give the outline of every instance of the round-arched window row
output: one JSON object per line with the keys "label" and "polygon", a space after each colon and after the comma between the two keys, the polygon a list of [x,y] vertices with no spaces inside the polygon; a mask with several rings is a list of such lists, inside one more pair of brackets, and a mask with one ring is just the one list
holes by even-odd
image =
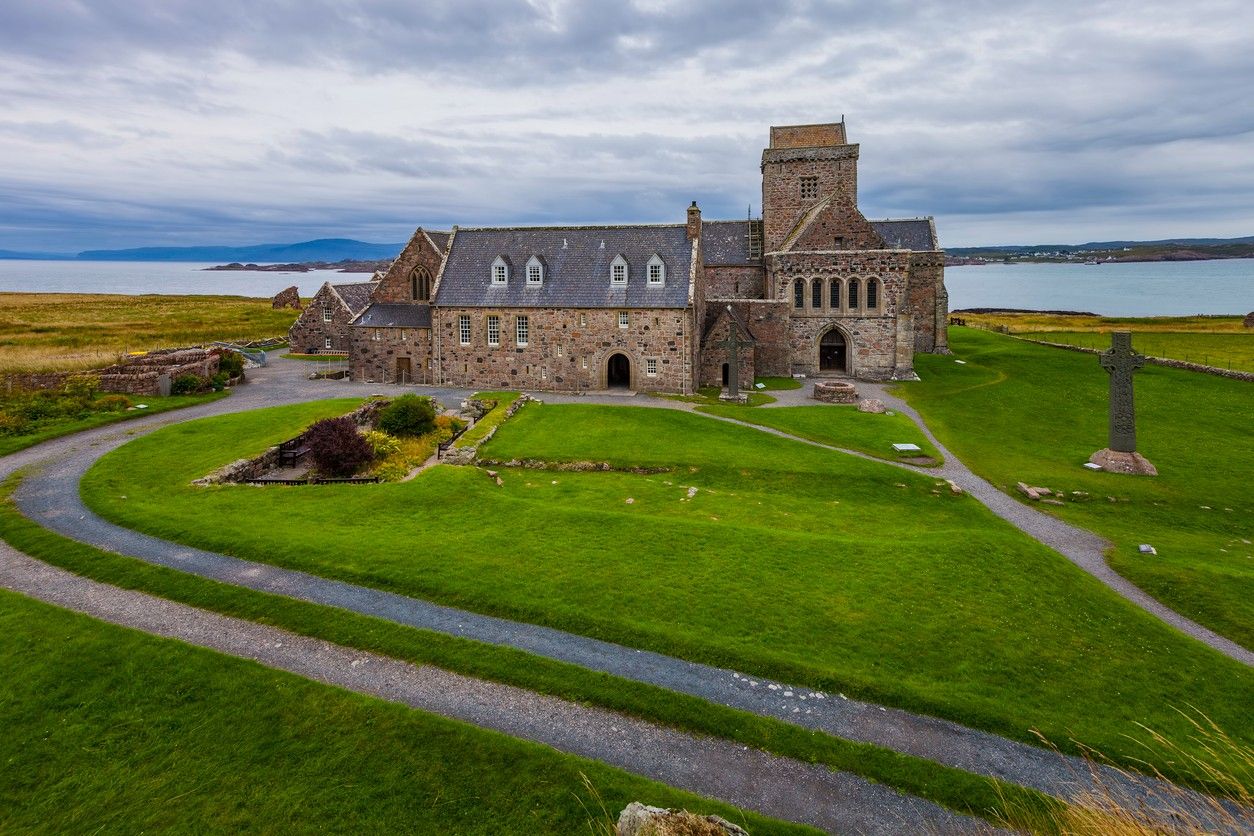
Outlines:
{"label": "round-arched window row", "polygon": [[[801,278],[795,279],[792,284],[793,307],[800,310],[808,309],[815,310],[879,312],[880,282],[877,277],[869,277],[864,282],[857,278],[842,279],[833,277],[829,280],[818,278],[807,279]],[[829,289],[824,294],[824,285]]]}

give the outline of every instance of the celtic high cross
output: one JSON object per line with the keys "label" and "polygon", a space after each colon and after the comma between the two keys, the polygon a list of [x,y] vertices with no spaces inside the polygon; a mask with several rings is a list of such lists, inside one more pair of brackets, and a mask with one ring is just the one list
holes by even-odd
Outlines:
{"label": "celtic high cross", "polygon": [[1109,450],[1131,453],[1136,451],[1136,438],[1133,381],[1133,373],[1145,365],[1145,356],[1137,353],[1132,349],[1130,332],[1118,331],[1112,333],[1112,347],[1100,355],[1101,366],[1109,373]]}
{"label": "celtic high cross", "polygon": [[[722,347],[726,348],[728,353],[728,397],[733,400],[739,400],[739,351],[746,344],[739,339],[737,323],[733,317],[729,315],[729,338],[718,344]],[[730,305],[728,309],[730,314]]]}

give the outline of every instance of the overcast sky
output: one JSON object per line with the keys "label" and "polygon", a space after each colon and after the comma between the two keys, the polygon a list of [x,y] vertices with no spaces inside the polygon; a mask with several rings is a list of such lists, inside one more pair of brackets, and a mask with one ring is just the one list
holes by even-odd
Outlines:
{"label": "overcast sky", "polygon": [[760,212],[759,160],[769,125],[847,120],[851,141],[861,143],[860,204],[869,217],[935,215],[943,245],[1254,234],[1254,2],[902,2],[848,3],[682,0],[588,3],[559,0],[358,0],[3,0],[0,11],[0,248],[69,251],[97,247],[294,241],[331,235],[399,243],[418,225],[681,221],[689,200],[697,199],[708,219]]}

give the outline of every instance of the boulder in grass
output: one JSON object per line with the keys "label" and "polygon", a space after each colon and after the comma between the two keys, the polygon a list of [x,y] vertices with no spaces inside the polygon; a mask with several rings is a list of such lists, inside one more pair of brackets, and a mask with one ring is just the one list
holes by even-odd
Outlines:
{"label": "boulder in grass", "polygon": [[617,824],[617,836],[750,836],[744,829],[715,815],[702,816],[683,810],[662,809],[645,805],[638,802],[632,802],[620,814]]}
{"label": "boulder in grass", "polygon": [[882,414],[887,410],[884,402],[878,399],[869,398],[861,400],[858,404],[858,410],[865,413]]}

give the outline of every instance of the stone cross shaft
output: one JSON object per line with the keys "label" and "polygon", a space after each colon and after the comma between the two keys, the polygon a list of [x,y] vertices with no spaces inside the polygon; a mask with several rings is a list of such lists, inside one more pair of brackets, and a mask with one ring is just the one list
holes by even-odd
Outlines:
{"label": "stone cross shaft", "polygon": [[729,338],[718,345],[726,348],[728,353],[728,390],[730,398],[735,399],[739,398],[739,351],[746,344],[739,339],[738,328],[734,318],[729,317]]}
{"label": "stone cross shaft", "polygon": [[1112,332],[1112,347],[1100,355],[1101,366],[1109,373],[1109,449],[1122,452],[1136,452],[1136,440],[1133,383],[1133,373],[1145,365],[1145,357],[1132,350],[1131,332]]}

